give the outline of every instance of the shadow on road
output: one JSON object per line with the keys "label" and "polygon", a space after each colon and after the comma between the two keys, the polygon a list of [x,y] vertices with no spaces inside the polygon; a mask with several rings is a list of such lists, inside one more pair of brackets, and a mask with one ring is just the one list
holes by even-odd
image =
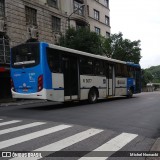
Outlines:
{"label": "shadow on road", "polygon": [[[26,106],[28,107],[26,107],[22,109],[31,110],[40,110],[45,111],[52,110],[56,110],[68,108],[79,107],[86,107],[86,105],[89,107],[93,106],[91,105],[96,105],[102,103],[106,103],[114,101],[127,99],[129,98],[123,97],[114,97],[116,98],[104,99],[98,100],[98,102],[94,104],[89,104],[88,101],[84,101],[70,102],[59,103],[55,102],[48,101],[48,102],[41,104],[35,104],[34,106],[30,107]],[[132,97],[135,98],[137,97]]]}

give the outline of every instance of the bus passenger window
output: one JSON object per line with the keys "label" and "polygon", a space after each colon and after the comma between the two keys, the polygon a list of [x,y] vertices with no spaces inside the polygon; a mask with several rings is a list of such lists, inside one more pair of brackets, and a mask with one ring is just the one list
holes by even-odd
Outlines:
{"label": "bus passenger window", "polygon": [[128,69],[129,77],[132,78],[134,77],[134,69],[132,67],[128,67]]}
{"label": "bus passenger window", "polygon": [[95,75],[100,76],[104,75],[104,68],[103,61],[95,61],[94,64],[94,68],[95,72],[94,70],[95,74]]}
{"label": "bus passenger window", "polygon": [[93,75],[93,63],[92,59],[86,58],[81,58],[80,61],[80,74],[83,75]]}
{"label": "bus passenger window", "polygon": [[60,61],[61,57],[59,52],[58,54],[58,51],[54,49],[48,48],[47,50],[47,54],[48,64],[51,72],[56,73],[61,73],[61,63]]}
{"label": "bus passenger window", "polygon": [[112,79],[113,77],[113,68],[110,64],[109,66],[109,79]]}

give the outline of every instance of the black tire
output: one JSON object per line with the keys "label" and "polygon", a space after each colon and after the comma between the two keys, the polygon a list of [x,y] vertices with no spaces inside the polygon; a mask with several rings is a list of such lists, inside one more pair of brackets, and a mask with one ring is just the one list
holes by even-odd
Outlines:
{"label": "black tire", "polygon": [[98,94],[96,90],[97,89],[92,89],[89,91],[88,98],[89,103],[91,103],[92,104],[97,102]]}
{"label": "black tire", "polygon": [[128,90],[128,95],[127,96],[128,98],[132,98],[133,96],[133,90],[131,89]]}

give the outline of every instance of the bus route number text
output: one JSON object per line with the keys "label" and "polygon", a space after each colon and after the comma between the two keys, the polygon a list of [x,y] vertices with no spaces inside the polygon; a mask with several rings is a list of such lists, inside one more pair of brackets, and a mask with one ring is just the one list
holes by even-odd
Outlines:
{"label": "bus route number text", "polygon": [[83,83],[91,83],[92,81],[92,79],[83,79]]}

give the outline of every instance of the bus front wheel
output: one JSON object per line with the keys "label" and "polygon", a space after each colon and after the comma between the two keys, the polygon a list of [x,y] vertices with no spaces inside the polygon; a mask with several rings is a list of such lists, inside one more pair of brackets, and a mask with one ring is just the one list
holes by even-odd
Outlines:
{"label": "bus front wheel", "polygon": [[89,104],[90,102],[92,104],[97,102],[98,94],[96,90],[96,89],[92,88],[89,92],[88,97]]}

